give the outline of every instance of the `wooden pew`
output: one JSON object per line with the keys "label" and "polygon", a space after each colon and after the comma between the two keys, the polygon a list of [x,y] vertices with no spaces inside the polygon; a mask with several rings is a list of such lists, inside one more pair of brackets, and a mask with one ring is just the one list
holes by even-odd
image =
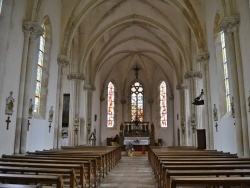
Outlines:
{"label": "wooden pew", "polygon": [[24,173],[32,174],[30,173],[37,175],[41,174],[42,175],[61,175],[63,178],[64,183],[65,183],[65,179],[69,179],[69,182],[70,188],[74,188],[77,187],[77,181],[75,171],[74,169],[64,169],[46,168],[27,168],[14,167],[4,166],[0,166],[0,173],[15,173],[26,174]]}
{"label": "wooden pew", "polygon": [[43,175],[37,175],[19,174],[4,174],[0,173],[0,182],[17,183],[30,184],[28,183],[45,184],[56,184],[56,187],[59,188],[64,188],[63,180],[61,176]]}
{"label": "wooden pew", "polygon": [[74,169],[76,173],[78,173],[80,174],[79,178],[80,184],[82,188],[86,188],[86,176],[85,174],[84,165],[80,164],[52,164],[36,163],[32,163],[8,162],[0,162],[0,167],[16,167],[23,168],[27,167],[32,168],[50,168],[63,169],[67,169],[69,170]]}
{"label": "wooden pew", "polygon": [[238,186],[243,187],[246,185],[250,185],[250,177],[172,177],[171,180],[171,188],[175,188],[178,186]]}
{"label": "wooden pew", "polygon": [[171,177],[186,176],[212,176],[216,177],[223,176],[238,176],[243,177],[247,175],[250,175],[250,169],[244,169],[242,170],[235,169],[231,170],[167,170],[166,173],[165,180],[163,186],[165,188],[170,188],[171,186]]}
{"label": "wooden pew", "polygon": [[[53,158],[47,159],[41,159],[37,158],[31,159],[23,157],[18,158],[18,157],[16,158],[1,158],[0,161],[11,162],[16,162],[33,163],[38,163],[55,164],[80,164],[84,165],[86,173],[84,174],[87,174],[86,178],[89,182],[90,185],[95,184],[96,187],[96,181],[93,182],[93,175],[96,179],[97,175],[96,166],[96,162],[93,158],[90,160],[85,160],[83,159],[77,160],[63,159],[61,160]],[[94,172],[91,171],[93,170]],[[6,157],[5,155],[4,157]]]}

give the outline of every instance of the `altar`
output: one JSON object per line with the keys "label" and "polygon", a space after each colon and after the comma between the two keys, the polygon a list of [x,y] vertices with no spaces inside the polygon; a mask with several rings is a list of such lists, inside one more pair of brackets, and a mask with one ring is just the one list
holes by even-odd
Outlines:
{"label": "altar", "polygon": [[132,144],[134,146],[141,146],[142,155],[143,154],[145,154],[146,148],[144,147],[150,144],[150,137],[124,137],[124,145],[126,145],[126,146],[130,144]]}
{"label": "altar", "polygon": [[133,145],[148,145],[150,144],[150,140],[148,139],[151,137],[124,137],[124,145],[128,145],[130,143]]}

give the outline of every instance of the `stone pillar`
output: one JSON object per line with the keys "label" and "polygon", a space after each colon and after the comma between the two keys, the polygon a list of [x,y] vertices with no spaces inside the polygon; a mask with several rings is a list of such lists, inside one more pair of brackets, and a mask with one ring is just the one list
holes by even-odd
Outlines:
{"label": "stone pillar", "polygon": [[[190,102],[192,103],[196,96],[196,83],[195,83],[197,79],[201,79],[202,78],[202,74],[201,71],[187,71],[184,76],[185,79],[189,80],[190,84],[190,90],[189,88],[190,96]],[[197,111],[196,106],[191,104],[190,107],[190,111],[191,113],[189,114],[190,116],[189,126],[190,130],[189,129],[190,135],[190,141],[192,146],[195,146],[196,144],[196,131],[197,123],[196,119],[197,115]]]}
{"label": "stone pillar", "polygon": [[229,65],[231,73],[232,92],[234,99],[235,121],[236,128],[237,146],[237,151],[238,155],[243,156],[249,156],[249,136],[247,120],[246,103],[245,98],[244,83],[242,63],[241,55],[240,50],[240,45],[238,29],[240,24],[240,15],[236,15],[228,17],[224,17],[220,25],[220,30],[226,34],[227,44],[226,42],[228,52],[229,60]]}
{"label": "stone pillar", "polygon": [[124,109],[125,105],[127,102],[128,101],[124,98],[120,100],[120,101],[122,105],[122,123],[124,123],[124,117],[125,113],[124,115]]}
{"label": "stone pillar", "polygon": [[81,129],[81,125],[80,124],[79,128],[74,127],[74,123],[73,122],[75,117],[78,116],[79,116],[79,106],[80,100],[79,102],[80,90],[80,86],[81,82],[85,79],[84,75],[81,73],[70,73],[67,77],[71,82],[71,97],[72,101],[70,107],[72,107],[72,109],[70,109],[70,111],[72,115],[71,124],[70,122],[71,127],[69,127],[69,144],[72,145],[76,146],[79,145],[79,136],[80,134],[79,129]]}
{"label": "stone pillar", "polygon": [[61,93],[62,81],[63,68],[67,67],[70,64],[71,60],[70,58],[64,55],[60,55],[57,57],[58,69],[57,88],[57,96],[60,96],[56,98],[56,112],[57,112],[55,116],[54,135],[54,139],[53,148],[55,149],[59,149],[61,148],[62,130],[62,123],[63,105],[63,98]]}
{"label": "stone pillar", "polygon": [[178,89],[180,93],[180,104],[181,108],[180,110],[180,114],[181,128],[180,126],[181,134],[181,140],[182,138],[181,144],[185,146],[187,145],[187,136],[186,119],[186,111],[185,106],[186,102],[185,97],[185,89],[188,89],[187,85],[183,84],[178,84],[176,87],[177,91]]}
{"label": "stone pillar", "polygon": [[91,130],[92,118],[91,119],[92,115],[92,97],[93,91],[97,90],[96,89],[95,86],[91,85],[84,85],[83,88],[86,92],[87,90],[86,100],[87,102],[86,119],[87,117],[85,125],[82,131],[81,132],[81,136],[83,136],[85,142],[89,143],[88,138],[90,134]]}
{"label": "stone pillar", "polygon": [[209,72],[209,68],[208,64],[210,55],[206,52],[199,54],[196,58],[196,62],[201,64],[203,80],[204,101],[204,109],[203,113],[204,121],[203,120],[204,125],[203,126],[199,126],[206,129],[206,137],[207,149],[213,149],[214,145],[213,132],[212,110],[211,102],[210,85]]}
{"label": "stone pillar", "polygon": [[148,100],[148,102],[150,106],[150,118],[149,122],[153,123],[152,114],[152,109],[153,111],[152,106],[154,102],[154,100],[152,98]]}
{"label": "stone pillar", "polygon": [[22,59],[20,78],[19,84],[18,103],[17,115],[16,126],[15,140],[14,153],[18,154],[19,153],[26,153],[27,128],[28,120],[28,114],[29,104],[30,98],[33,98],[33,96],[30,96],[32,74],[33,66],[35,62],[34,57],[34,49],[36,45],[35,41],[38,37],[42,35],[43,31],[43,30],[39,23],[35,22],[24,21],[23,24],[22,28],[24,33],[24,41]]}

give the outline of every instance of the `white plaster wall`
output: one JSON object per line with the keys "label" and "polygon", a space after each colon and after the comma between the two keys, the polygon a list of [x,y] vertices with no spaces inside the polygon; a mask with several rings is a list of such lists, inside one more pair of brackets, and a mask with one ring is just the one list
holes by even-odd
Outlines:
{"label": "white plaster wall", "polygon": [[[30,130],[27,135],[27,151],[41,150],[46,149],[53,149],[54,125],[55,119],[55,115],[59,109],[56,109],[56,101],[57,95],[56,97],[57,79],[58,68],[57,61],[57,57],[59,53],[60,38],[61,26],[61,0],[55,0],[53,1],[47,1],[44,10],[43,17],[47,15],[50,18],[52,30],[52,39],[50,56],[49,77],[47,102],[45,119],[33,118],[31,121]],[[51,125],[51,130],[49,133],[48,113],[51,107],[53,105],[54,115],[54,119]],[[36,41],[39,43],[39,40]]]}
{"label": "white plaster wall", "polygon": [[[217,108],[220,106],[219,96],[219,92],[220,86],[216,83],[218,83],[218,74],[223,74],[223,72],[219,73],[217,71],[216,58],[214,32],[213,30],[214,26],[215,16],[218,9],[217,1],[213,0],[211,1],[204,1],[205,5],[206,32],[207,34],[208,47],[208,51],[210,54],[209,69],[211,89],[211,105],[216,104]],[[236,153],[237,148],[236,147],[236,139],[235,126],[233,126],[234,123],[232,117],[229,112],[223,118],[218,110],[218,115],[219,119],[218,124],[218,131],[217,133],[215,127],[215,123],[213,120],[213,125],[214,145],[214,149],[215,149],[226,152]]]}
{"label": "white plaster wall", "polygon": [[[1,50],[3,50],[5,57],[1,63],[5,64],[4,66],[3,87],[0,88],[0,92],[2,93],[0,111],[0,152],[0,156],[3,154],[13,154],[14,148],[15,133],[16,123],[17,107],[18,101],[18,93],[20,73],[20,69],[22,56],[23,42],[22,21],[23,21],[26,7],[26,1],[13,1],[12,13],[9,15],[5,15],[10,17],[9,28],[5,28],[4,32],[8,32],[8,35],[4,35],[7,37],[7,46],[1,46]],[[14,113],[10,118],[11,122],[8,130],[6,130],[6,120],[8,116],[5,113],[6,98],[9,96],[10,91],[13,91],[13,98],[15,99],[14,108]],[[4,9],[3,12],[4,15]]]}

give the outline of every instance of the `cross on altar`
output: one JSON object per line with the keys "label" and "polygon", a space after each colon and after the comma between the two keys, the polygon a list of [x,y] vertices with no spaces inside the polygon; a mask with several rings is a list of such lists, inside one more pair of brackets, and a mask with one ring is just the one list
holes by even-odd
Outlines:
{"label": "cross on altar", "polygon": [[10,117],[9,115],[6,121],[7,125],[7,131],[9,128],[9,123],[11,122]]}
{"label": "cross on altar", "polygon": [[216,132],[218,132],[218,127],[217,129],[218,125],[216,121],[215,125],[216,129]]}
{"label": "cross on altar", "polygon": [[28,119],[28,124],[27,131],[29,131],[30,121]]}

